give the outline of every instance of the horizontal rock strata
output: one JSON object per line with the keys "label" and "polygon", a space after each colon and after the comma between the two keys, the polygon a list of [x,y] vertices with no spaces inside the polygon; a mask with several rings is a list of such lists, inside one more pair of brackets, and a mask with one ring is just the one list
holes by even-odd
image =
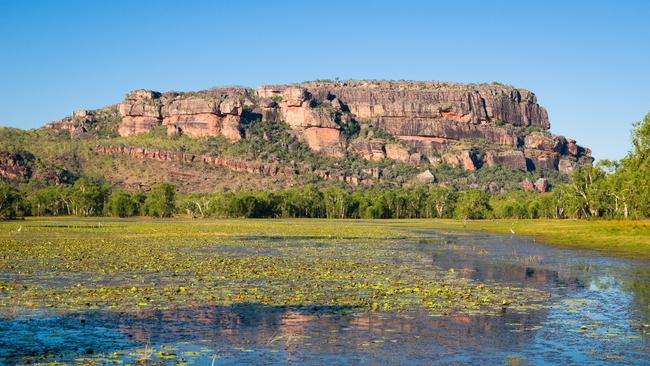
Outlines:
{"label": "horizontal rock strata", "polygon": [[128,146],[117,145],[102,146],[104,145],[96,145],[93,150],[100,155],[120,156],[120,155],[143,160],[151,160],[172,162],[201,163],[227,169],[232,171],[263,175],[268,176],[276,176],[280,175],[289,176],[304,175],[311,173],[324,180],[336,180],[348,183],[354,185],[372,185],[376,181],[381,180],[381,172],[377,169],[370,169],[364,172],[365,176],[348,175],[338,171],[332,170],[324,170],[310,171],[303,169],[279,166],[272,164],[256,162],[250,162],[202,154],[196,154],[183,152],[162,150]]}
{"label": "horizontal rock strata", "polygon": [[[93,111],[81,111],[47,126],[51,128],[67,131],[75,138],[91,136],[96,132],[99,121],[115,121],[115,132],[121,136],[141,135],[159,127],[170,135],[184,134],[193,137],[222,136],[234,143],[241,140],[251,125],[260,121],[285,122],[293,135],[314,151],[338,159],[348,154],[356,154],[367,160],[391,159],[408,164],[447,164],[470,170],[498,166],[524,171],[555,170],[569,174],[579,166],[592,164],[591,151],[576,144],[574,140],[548,133],[550,125],[546,110],[540,106],[534,93],[502,84],[463,84],[435,82],[361,80],[357,81],[322,81],[283,85],[262,85],[255,90],[235,87],[184,93],[137,90],[128,94],[119,105]],[[360,128],[364,131],[383,131],[378,135],[356,135]]]}
{"label": "horizontal rock strata", "polygon": [[146,90],[138,90],[128,94],[124,101],[119,104],[119,113],[122,118],[118,131],[121,136],[128,136],[136,134],[145,133],[158,126],[164,125],[168,134],[186,134],[192,137],[216,136],[221,135],[232,141],[237,141],[241,140],[240,122],[243,109],[242,100],[245,96],[246,90],[242,88],[226,88],[222,89],[214,89],[204,93],[179,93],[169,92],[163,94]]}

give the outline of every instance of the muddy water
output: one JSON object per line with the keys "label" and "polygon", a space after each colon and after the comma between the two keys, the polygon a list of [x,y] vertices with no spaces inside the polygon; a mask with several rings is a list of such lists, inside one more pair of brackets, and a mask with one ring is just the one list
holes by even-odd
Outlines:
{"label": "muddy water", "polygon": [[497,316],[467,316],[433,317],[426,313],[371,313],[324,307],[293,308],[260,306],[256,304],[144,313],[137,316],[95,312],[64,316],[36,315],[0,320],[0,363],[11,364],[32,361],[57,360],[74,363],[89,360],[104,363],[131,363],[144,358],[168,364],[184,363],[206,365],[239,364],[414,364],[650,364],[650,263],[609,258],[585,251],[564,250],[539,244],[525,238],[482,234],[437,231],[426,233],[428,239],[393,243],[405,250],[416,250],[430,259],[425,262],[474,280],[538,288],[548,292],[550,298],[544,309],[520,314],[505,313]]}

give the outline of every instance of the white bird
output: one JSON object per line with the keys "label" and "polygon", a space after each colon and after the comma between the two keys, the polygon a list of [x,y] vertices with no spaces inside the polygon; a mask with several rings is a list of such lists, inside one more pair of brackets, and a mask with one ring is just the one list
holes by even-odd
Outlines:
{"label": "white bird", "polygon": [[510,229],[511,234],[515,234],[515,232],[511,226]]}

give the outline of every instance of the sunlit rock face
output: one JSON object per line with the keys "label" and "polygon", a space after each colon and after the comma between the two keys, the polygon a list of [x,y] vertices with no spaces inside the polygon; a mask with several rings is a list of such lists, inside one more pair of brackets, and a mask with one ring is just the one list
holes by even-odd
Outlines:
{"label": "sunlit rock face", "polygon": [[[260,86],[257,90],[260,97],[281,99],[277,112],[294,129],[316,126],[323,128],[337,129],[336,111],[340,112],[364,126],[379,128],[395,136],[408,151],[389,153],[388,142],[380,139],[367,139],[348,141],[347,150],[369,160],[387,158],[416,164],[423,161],[448,164],[474,170],[482,166],[504,166],[518,170],[558,170],[569,173],[578,165],[591,163],[590,151],[575,144],[574,140],[548,134],[550,124],[546,110],[538,104],[535,94],[530,91],[500,84],[461,84],[438,82],[387,81],[325,81],[286,85]],[[315,112],[319,106],[326,106],[330,114]],[[338,140],[331,139],[331,143],[336,145],[338,150]],[[412,158],[413,153],[419,154],[420,158]]]}
{"label": "sunlit rock face", "polygon": [[119,112],[122,119],[117,132],[122,136],[128,136],[147,132],[158,126],[165,126],[168,134],[185,134],[192,137],[217,136],[222,135],[231,141],[237,141],[241,140],[240,122],[243,109],[241,100],[245,93],[245,89],[229,88],[224,88],[195,93],[178,93],[170,92],[162,94],[157,92],[142,90],[138,90],[128,94],[124,101],[119,104]]}
{"label": "sunlit rock face", "polygon": [[[68,132],[74,138],[92,137],[102,123],[114,121],[114,131],[121,136],[142,134],[158,128],[170,135],[181,134],[197,138],[221,135],[232,142],[240,141],[252,124],[260,122],[285,122],[292,134],[314,151],[338,159],[352,153],[370,161],[388,159],[407,164],[446,164],[470,170],[500,166],[519,171],[558,171],[568,174],[580,166],[592,164],[591,151],[576,144],[574,140],[551,134],[547,112],[537,101],[535,94],[530,91],[500,84],[464,84],[437,82],[398,81],[321,81],[282,85],[265,85],[252,89],[240,87],[217,88],[196,92],[158,92],[147,90],[137,90],[130,93],[118,105],[92,111],[80,111],[59,121],[51,123],[48,127]],[[265,138],[270,145],[275,142]]]}
{"label": "sunlit rock face", "polygon": [[334,157],[343,157],[345,149],[345,140],[341,132],[341,123],[347,118],[340,105],[330,100],[318,101],[314,100],[312,95],[305,88],[298,86],[279,86],[277,89],[273,87],[258,87],[258,96],[266,100],[274,98],[280,102],[275,107],[275,111],[271,111],[272,108],[267,101],[263,107],[263,116],[271,116],[272,120],[281,120],[287,123],[292,130],[313,150]]}

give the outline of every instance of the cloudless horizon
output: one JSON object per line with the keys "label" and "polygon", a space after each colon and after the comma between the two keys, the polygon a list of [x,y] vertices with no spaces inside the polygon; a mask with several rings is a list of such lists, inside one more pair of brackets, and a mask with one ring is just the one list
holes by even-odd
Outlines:
{"label": "cloudless horizon", "polygon": [[4,1],[0,5],[0,125],[30,129],[63,117],[79,109],[94,109],[119,102],[128,91],[141,88],[157,90],[196,90],[225,85],[251,86],[319,79],[398,79],[462,82],[500,82],[533,91],[549,113],[552,132],[575,139],[582,145],[591,148],[596,159],[620,159],[629,151],[632,125],[650,111],[650,2],[646,1],[559,1],[529,2],[487,1],[439,2],[429,1],[318,2],[208,1]]}

